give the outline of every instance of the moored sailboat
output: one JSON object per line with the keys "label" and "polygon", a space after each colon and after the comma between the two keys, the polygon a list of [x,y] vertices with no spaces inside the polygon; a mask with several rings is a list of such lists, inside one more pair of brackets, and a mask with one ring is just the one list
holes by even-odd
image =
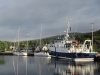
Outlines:
{"label": "moored sailboat", "polygon": [[40,38],[40,45],[36,47],[34,54],[34,56],[39,56],[46,57],[50,57],[49,53],[48,52],[48,47],[45,45],[43,48],[41,44],[42,30],[42,25],[41,23],[41,27]]}
{"label": "moored sailboat", "polygon": [[20,50],[20,49],[19,45],[20,47],[19,39],[19,34],[20,26],[18,29],[18,44],[17,48],[15,48],[14,52],[13,50],[13,55],[16,55],[21,56],[19,55],[23,56],[27,56],[27,50],[22,50],[24,51]]}

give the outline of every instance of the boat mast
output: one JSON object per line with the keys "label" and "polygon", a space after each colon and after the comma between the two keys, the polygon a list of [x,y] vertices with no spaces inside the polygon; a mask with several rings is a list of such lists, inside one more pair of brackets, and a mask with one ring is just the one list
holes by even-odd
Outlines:
{"label": "boat mast", "polygon": [[67,21],[67,35],[68,33],[68,32],[70,24],[70,18],[68,18]]}
{"label": "boat mast", "polygon": [[40,49],[41,47],[41,43],[42,31],[42,24],[41,22],[41,26],[40,37]]}
{"label": "boat mast", "polygon": [[19,46],[20,46],[19,43],[19,33],[20,27],[19,25],[18,32],[18,49],[20,49]]}
{"label": "boat mast", "polygon": [[27,37],[26,35],[27,39],[27,49],[26,52],[28,49],[28,31],[27,33]]}
{"label": "boat mast", "polygon": [[67,41],[69,36],[68,32],[70,24],[70,18],[68,18],[67,21],[67,26],[66,37]]}
{"label": "boat mast", "polygon": [[94,23],[90,23],[92,26],[92,52],[93,50],[93,27]]}

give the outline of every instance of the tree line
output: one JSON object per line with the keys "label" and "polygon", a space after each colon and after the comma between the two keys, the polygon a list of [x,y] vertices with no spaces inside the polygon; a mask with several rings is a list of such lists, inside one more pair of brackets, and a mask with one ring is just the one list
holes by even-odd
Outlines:
{"label": "tree line", "polygon": [[[0,52],[3,52],[7,50],[12,50],[8,47],[13,46],[17,47],[18,43],[17,45],[17,42],[12,42],[4,41],[0,41]],[[92,39],[92,34],[91,32],[87,33],[75,33],[77,34],[73,37],[81,43],[85,42],[83,41],[87,39]],[[41,45],[44,46],[45,44],[54,43],[53,41],[54,39],[60,37],[58,38],[62,38],[65,36],[63,35],[59,35],[61,36],[58,35],[56,36],[54,36],[41,39]],[[40,45],[40,40],[38,39],[36,40],[29,40],[28,43],[28,48],[33,48],[33,46],[37,46]],[[100,40],[100,30],[96,31],[93,33],[94,34],[93,37],[94,38],[93,41],[98,40]],[[27,47],[27,41],[20,41],[20,49],[26,49]],[[94,48],[96,51],[97,47],[97,46],[95,42],[94,43]],[[73,36],[72,37],[73,33],[68,34],[71,35],[72,38]]]}

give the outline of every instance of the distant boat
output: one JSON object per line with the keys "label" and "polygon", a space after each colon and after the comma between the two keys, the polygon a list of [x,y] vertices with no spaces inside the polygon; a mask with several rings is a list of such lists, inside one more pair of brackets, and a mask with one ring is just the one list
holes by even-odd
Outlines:
{"label": "distant boat", "polygon": [[25,51],[26,52],[15,51],[17,52],[13,52],[13,55],[23,56],[27,56],[27,52]]}
{"label": "distant boat", "polygon": [[34,56],[44,56],[42,57],[46,56],[44,57],[50,57],[50,56],[47,49],[48,49],[47,46],[44,46],[42,49],[41,42],[42,28],[42,24],[41,23],[41,27],[40,38],[40,46],[37,46],[34,53]]}
{"label": "distant boat", "polygon": [[20,47],[19,42],[19,32],[20,26],[18,29],[18,44],[17,49],[14,50],[13,55],[23,56],[27,56],[27,50],[22,51],[21,49],[20,51],[19,45]]}
{"label": "distant boat", "polygon": [[68,33],[69,26],[69,22],[68,20],[68,25],[66,33],[64,38],[58,38],[54,40],[54,44],[50,44],[48,45],[50,53],[49,51],[49,55],[51,55],[51,57],[60,58],[68,59],[72,59],[74,61],[83,61],[81,60],[86,61],[90,61],[88,60],[93,61],[93,58],[99,53],[97,52],[93,52],[92,41],[90,40],[85,40],[83,44],[79,44],[79,42],[73,38],[70,38],[69,34]]}
{"label": "distant boat", "polygon": [[46,57],[50,57],[48,47],[45,45],[44,47],[40,49],[40,47],[38,45],[37,48],[35,49],[34,56],[41,56]]}

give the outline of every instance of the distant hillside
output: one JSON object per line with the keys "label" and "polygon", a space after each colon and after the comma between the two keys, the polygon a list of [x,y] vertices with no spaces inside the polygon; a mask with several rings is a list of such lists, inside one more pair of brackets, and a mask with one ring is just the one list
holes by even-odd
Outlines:
{"label": "distant hillside", "polygon": [[[91,32],[85,33],[81,33],[77,32],[74,34],[75,33],[70,33],[68,34],[72,37],[75,37],[80,36],[89,38],[88,37],[90,38],[92,35],[92,33]],[[57,35],[49,37],[43,38],[44,39],[54,39],[59,37],[60,38],[64,37],[64,34],[60,35]],[[96,36],[100,36],[100,30],[93,32],[93,35]],[[36,40],[32,40],[30,41],[34,41]],[[40,39],[35,39],[38,40]]]}
{"label": "distant hillside", "polygon": [[[86,39],[92,39],[92,32],[84,33],[80,33],[76,32],[74,36],[74,33],[69,33],[69,34],[71,38],[73,37],[77,40],[81,41],[82,42]],[[59,36],[59,35],[48,37],[41,39],[43,40],[49,41],[48,44],[49,42],[50,44],[50,39],[52,43],[54,39],[60,37],[58,38],[63,38],[64,36],[64,34],[62,35]],[[100,40],[100,30],[93,32],[93,36],[94,40]]]}
{"label": "distant hillside", "polygon": [[[69,33],[70,36],[71,38],[74,37],[76,40],[80,41],[80,43],[83,43],[85,39],[86,40],[86,39],[92,39],[92,33],[91,32],[88,32],[88,33],[79,33],[77,32],[75,33],[75,36],[74,33]],[[46,38],[43,38],[41,39],[41,43],[42,45],[49,44],[49,43],[54,43],[54,39],[56,39],[56,38],[63,38],[64,37],[64,34],[61,35],[51,36],[51,37],[46,37]],[[100,30],[93,32],[93,37],[94,39],[93,40],[100,40]],[[29,41],[29,44],[31,47],[32,45],[40,45],[40,39],[32,40]],[[26,41],[24,41],[24,43],[26,43]],[[22,42],[23,42],[23,41]]]}

